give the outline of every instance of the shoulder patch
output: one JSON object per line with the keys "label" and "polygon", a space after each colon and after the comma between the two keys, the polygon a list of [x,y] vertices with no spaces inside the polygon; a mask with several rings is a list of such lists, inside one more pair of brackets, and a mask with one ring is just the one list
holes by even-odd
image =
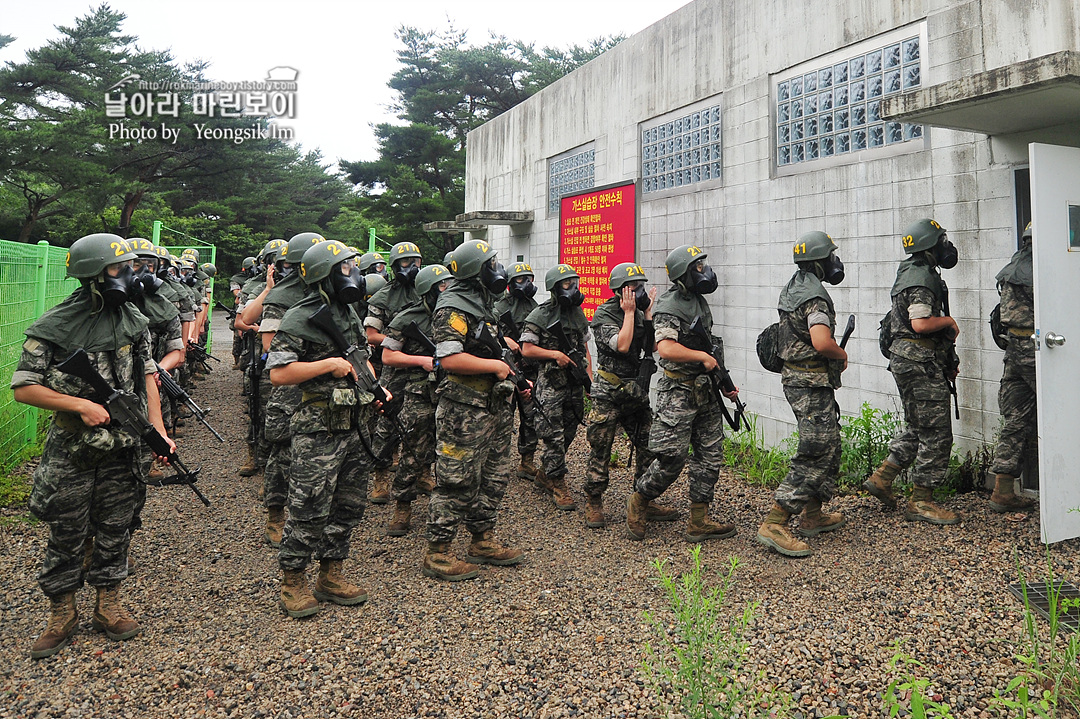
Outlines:
{"label": "shoulder patch", "polygon": [[23,345],[23,349],[29,353],[34,355],[39,354],[37,350],[42,346],[41,342],[33,338],[28,338]]}
{"label": "shoulder patch", "polygon": [[465,317],[461,314],[457,312],[451,312],[451,313],[448,323],[451,328],[463,336],[468,335],[468,323]]}

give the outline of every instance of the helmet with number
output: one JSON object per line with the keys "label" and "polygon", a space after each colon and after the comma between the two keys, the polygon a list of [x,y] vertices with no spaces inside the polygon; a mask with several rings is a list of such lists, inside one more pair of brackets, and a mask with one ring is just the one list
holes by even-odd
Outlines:
{"label": "helmet with number", "polygon": [[285,252],[280,252],[276,260],[287,262],[292,265],[299,265],[303,258],[304,253],[313,245],[326,240],[320,233],[308,232],[295,235],[288,241]]}
{"label": "helmet with number", "polygon": [[245,257],[242,263],[242,270],[249,271],[253,269],[255,265],[256,261],[256,257]]}
{"label": "helmet with number", "polygon": [[1028,222],[1022,234],[1021,238],[1024,243],[1030,243],[1032,239],[1032,223]]}
{"label": "helmet with number", "polygon": [[365,284],[365,300],[369,300],[374,294],[387,285],[386,279],[382,275],[375,273],[364,276]]}
{"label": "helmet with number", "polygon": [[[414,284],[416,275],[420,268],[422,258],[419,248],[415,243],[402,242],[394,245],[390,252],[390,264],[394,274],[394,278],[397,283],[407,286]],[[404,266],[398,264],[403,260],[417,260]]]}
{"label": "helmet with number", "polygon": [[707,253],[700,247],[693,245],[682,245],[671,251],[664,262],[669,279],[674,282],[680,279],[684,276],[691,265],[708,257]]}
{"label": "helmet with number", "polygon": [[159,258],[161,267],[168,267],[173,263],[169,252],[166,248],[159,246],[154,246],[154,251],[157,257]]}
{"label": "helmet with number", "polygon": [[[670,280],[688,291],[701,295],[708,294],[716,290],[718,285],[718,280],[714,271],[704,260],[708,257],[707,253],[700,247],[693,245],[682,245],[671,251],[665,261],[666,269]],[[698,269],[698,263],[702,263],[702,269]]]}
{"label": "helmet with number", "polygon": [[617,293],[623,286],[631,282],[648,282],[648,279],[643,268],[638,264],[631,262],[625,262],[617,265],[612,269],[609,279],[609,287]]}
{"label": "helmet with number", "polygon": [[[369,272],[376,272],[373,266],[380,264],[387,265],[387,258],[382,253],[376,252],[369,252],[361,255],[359,262],[359,267],[362,274],[369,274]],[[385,266],[383,271],[385,273]]]}
{"label": "helmet with number", "polygon": [[561,284],[564,280],[577,279],[580,283],[580,278],[574,268],[567,264],[562,263],[548,270],[545,275],[545,286],[557,304],[562,307],[580,306],[584,300],[584,295],[580,290],[577,282],[568,289],[563,288]]}
{"label": "helmet with number", "polygon": [[204,273],[210,277],[216,277],[217,269],[215,265],[211,263],[203,263],[200,267]]}
{"label": "helmet with number", "polygon": [[902,239],[903,248],[906,253],[910,254],[931,249],[946,235],[946,230],[933,219],[924,218],[908,226]]}
{"label": "helmet with number", "polygon": [[300,265],[301,276],[306,284],[312,285],[330,276],[332,268],[341,262],[357,255],[336,239],[311,245],[304,253]]}
{"label": "helmet with number", "polygon": [[143,258],[158,259],[159,255],[156,248],[150,240],[143,238],[128,238],[127,242],[138,257]]}
{"label": "helmet with number", "polygon": [[269,264],[276,260],[277,254],[282,248],[287,246],[286,240],[281,239],[273,239],[266,244],[260,254],[260,258],[264,260],[265,264]]}
{"label": "helmet with number", "polygon": [[511,265],[508,271],[508,279],[511,281],[519,277],[526,276],[531,276],[535,277],[535,272],[530,264],[522,262],[516,262]]}
{"label": "helmet with number", "polygon": [[440,264],[424,266],[418,273],[415,281],[414,288],[419,296],[423,297],[436,286],[441,283],[453,279],[453,277],[448,269]]}
{"label": "helmet with number", "polygon": [[129,242],[118,235],[107,233],[98,233],[85,236],[75,241],[69,249],[66,261],[67,275],[76,278],[94,278],[100,275],[109,264],[134,260],[137,256]]}
{"label": "helmet with number", "polygon": [[803,262],[825,259],[838,248],[831,237],[827,233],[820,231],[811,231],[801,235],[793,248],[793,259],[796,264]]}
{"label": "helmet with number", "polygon": [[197,265],[200,259],[200,254],[198,250],[194,248],[186,248],[182,253],[182,257],[192,257]]}
{"label": "helmet with number", "polygon": [[452,250],[445,254],[442,263],[444,266],[449,268],[453,260],[454,255]]}
{"label": "helmet with number", "polygon": [[389,253],[390,261],[395,262],[402,259],[413,258],[422,258],[420,250],[416,244],[409,242],[401,242],[394,245]]}
{"label": "helmet with number", "polygon": [[554,290],[557,284],[562,281],[568,279],[579,278],[579,276],[572,266],[566,264],[559,264],[548,270],[545,275],[545,286],[548,291]]}
{"label": "helmet with number", "polygon": [[496,250],[484,240],[469,240],[458,246],[453,252],[453,258],[449,267],[455,278],[461,280],[469,279],[480,275],[482,266],[497,256]]}

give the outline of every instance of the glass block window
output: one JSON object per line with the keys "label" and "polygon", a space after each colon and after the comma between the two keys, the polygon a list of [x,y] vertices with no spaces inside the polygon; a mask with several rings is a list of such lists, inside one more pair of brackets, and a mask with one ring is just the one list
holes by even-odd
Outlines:
{"label": "glass block window", "polygon": [[923,137],[923,125],[883,121],[881,115],[881,98],[921,86],[921,39],[918,35],[824,66],[776,83],[776,141],[778,166],[785,166],[913,140]]}
{"label": "glass block window", "polygon": [[720,105],[716,104],[689,112],[684,115],[643,130],[641,134],[642,192],[646,194],[721,178],[721,116]]}
{"label": "glass block window", "polygon": [[559,200],[561,196],[577,191],[591,189],[595,184],[595,149],[589,149],[577,153],[549,161],[549,212],[557,216],[559,212]]}

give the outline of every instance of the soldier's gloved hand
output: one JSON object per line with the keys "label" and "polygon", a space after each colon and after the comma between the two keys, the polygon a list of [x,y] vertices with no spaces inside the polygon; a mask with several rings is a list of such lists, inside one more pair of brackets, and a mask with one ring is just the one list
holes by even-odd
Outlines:
{"label": "soldier's gloved hand", "polygon": [[82,422],[89,427],[96,427],[110,424],[110,416],[105,407],[90,400],[83,400],[83,404],[80,407],[79,412]]}

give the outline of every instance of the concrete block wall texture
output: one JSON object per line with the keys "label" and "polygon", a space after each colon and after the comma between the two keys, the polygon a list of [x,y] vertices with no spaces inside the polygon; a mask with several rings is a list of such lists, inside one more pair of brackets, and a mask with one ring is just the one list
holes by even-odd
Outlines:
{"label": "concrete block wall texture", "polygon": [[667,288],[664,258],[676,246],[693,242],[706,248],[722,286],[710,299],[732,370],[752,411],[761,415],[766,441],[778,442],[792,432],[794,422],[777,376],[761,370],[752,349],[758,332],[776,319],[775,302],[780,289],[794,271],[789,249],[799,234],[812,229],[826,229],[836,240],[848,271],[845,283],[831,290],[841,321],[855,312],[858,326],[849,347],[852,362],[838,396],[844,412],[856,412],[861,402],[899,413],[895,385],[877,348],[878,322],[890,305],[889,293],[902,252],[899,236],[910,222],[928,215],[940,221],[962,253],[959,267],[943,273],[952,291],[952,311],[960,326],[961,377],[958,387],[963,418],[953,428],[961,447],[992,440],[999,427],[997,397],[1002,355],[990,339],[986,319],[997,300],[993,277],[1017,247],[1014,170],[1027,164],[1023,143],[929,127],[924,140],[777,171],[774,154],[774,76],[829,54],[899,29],[923,35],[923,87],[1061,50],[1080,49],[1080,11],[1075,0],[818,0],[696,0],[473,132],[468,137],[466,210],[533,210],[536,220],[523,230],[492,226],[485,237],[509,260],[522,254],[540,273],[558,261],[558,214],[548,212],[548,158],[591,144],[595,152],[595,185],[641,179],[640,126],[696,103],[719,101],[722,111],[722,185],[642,197],[639,183],[638,258],[657,287]]}

